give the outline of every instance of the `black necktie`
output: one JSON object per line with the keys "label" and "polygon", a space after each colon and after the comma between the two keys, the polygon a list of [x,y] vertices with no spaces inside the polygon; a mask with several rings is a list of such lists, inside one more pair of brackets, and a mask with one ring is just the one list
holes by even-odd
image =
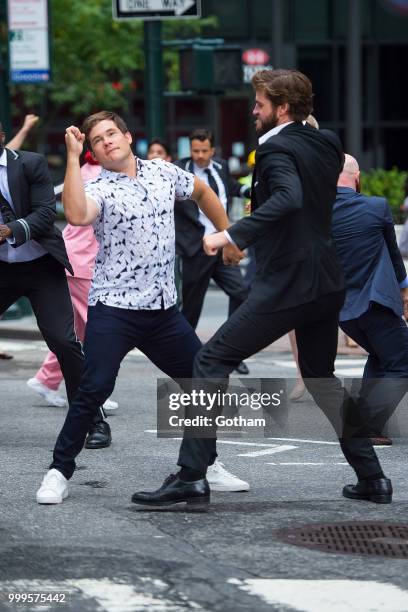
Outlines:
{"label": "black necktie", "polygon": [[208,167],[204,170],[207,176],[208,180],[209,187],[214,191],[217,196],[219,195],[219,191],[217,183],[210,169]]}

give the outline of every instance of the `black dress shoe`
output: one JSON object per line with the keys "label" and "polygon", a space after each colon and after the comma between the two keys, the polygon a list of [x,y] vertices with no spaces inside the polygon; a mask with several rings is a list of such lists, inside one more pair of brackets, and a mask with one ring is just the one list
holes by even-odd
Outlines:
{"label": "black dress shoe", "polygon": [[391,503],[393,490],[391,480],[387,478],[381,478],[376,480],[361,480],[355,485],[346,485],[343,489],[343,496],[352,499],[365,500],[377,503]]}
{"label": "black dress shoe", "polygon": [[134,493],[131,499],[133,503],[151,507],[159,507],[168,506],[180,503],[185,503],[190,506],[190,509],[201,510],[208,510],[210,499],[210,490],[209,485],[206,479],[202,479],[190,482],[182,481],[177,474],[171,474],[164,482],[158,490],[151,492],[142,491]]}
{"label": "black dress shoe", "polygon": [[247,365],[243,362],[241,362],[235,369],[239,374],[244,375],[248,375],[249,373],[249,369]]}
{"label": "black dress shoe", "polygon": [[109,424],[105,420],[91,425],[85,444],[85,448],[90,449],[96,449],[105,448],[110,446],[112,441],[111,432]]}

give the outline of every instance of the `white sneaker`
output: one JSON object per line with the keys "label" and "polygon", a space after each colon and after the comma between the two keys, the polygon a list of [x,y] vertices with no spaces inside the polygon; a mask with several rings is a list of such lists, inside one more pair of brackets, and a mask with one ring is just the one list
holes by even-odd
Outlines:
{"label": "white sneaker", "polygon": [[110,399],[107,399],[103,405],[103,409],[107,411],[113,411],[117,410],[119,405],[118,404],[117,402]]}
{"label": "white sneaker", "polygon": [[55,469],[50,469],[44,477],[41,485],[36,494],[36,499],[38,504],[60,504],[68,495],[68,482],[61,472]]}
{"label": "white sneaker", "polygon": [[249,483],[240,479],[225,469],[222,463],[217,460],[210,466],[208,468],[206,477],[212,491],[227,491],[232,492],[249,491],[250,487]]}
{"label": "white sneaker", "polygon": [[36,392],[40,395],[46,400],[48,404],[57,407],[61,407],[66,406],[66,399],[59,395],[57,391],[53,390],[46,386],[41,383],[34,377],[27,381],[27,386],[31,389]]}

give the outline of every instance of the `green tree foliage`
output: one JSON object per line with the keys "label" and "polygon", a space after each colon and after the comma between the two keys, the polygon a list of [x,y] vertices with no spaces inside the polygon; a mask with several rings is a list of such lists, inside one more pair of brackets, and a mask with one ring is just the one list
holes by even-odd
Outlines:
{"label": "green tree foliage", "polygon": [[[52,72],[52,82],[46,86],[20,85],[13,87],[13,92],[27,109],[33,109],[44,103],[44,96],[48,99],[47,115],[49,111],[52,115],[47,117],[47,123],[64,107],[69,115],[81,117],[97,109],[105,108],[126,109],[130,92],[142,86],[141,75],[144,68],[143,35],[143,21],[118,22],[112,19],[112,0],[50,0],[52,41],[51,46]],[[202,19],[200,20],[179,20],[163,22],[163,39],[193,37],[201,34],[206,26],[214,25],[214,19]],[[177,52],[169,50],[165,52],[164,61],[166,73],[166,87],[173,90],[178,88]],[[23,114],[24,110],[20,106],[19,112]]]}
{"label": "green tree foliage", "polygon": [[400,208],[405,197],[405,186],[408,176],[407,172],[400,171],[395,167],[389,171],[382,169],[373,169],[366,173],[361,172],[361,184],[362,192],[368,195],[383,196],[387,199],[393,214],[394,222],[398,224],[405,222],[405,216]]}

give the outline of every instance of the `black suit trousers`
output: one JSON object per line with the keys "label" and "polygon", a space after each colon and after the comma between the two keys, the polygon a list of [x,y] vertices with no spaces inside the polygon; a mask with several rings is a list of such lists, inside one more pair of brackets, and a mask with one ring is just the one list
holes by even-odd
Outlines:
{"label": "black suit trousers", "polygon": [[0,317],[16,300],[24,296],[28,298],[35,314],[39,328],[50,350],[56,355],[64,376],[68,399],[71,402],[77,390],[82,372],[84,359],[80,344],[77,340],[74,330],[74,316],[64,267],[50,255],[46,255],[33,261],[13,264],[0,261]]}
{"label": "black suit trousers", "polygon": [[[338,315],[344,300],[344,291],[323,296],[314,301],[281,311],[271,312],[258,312],[256,302],[249,298],[226,322],[196,356],[194,367],[194,377],[198,379],[225,379],[226,383],[229,375],[241,361],[263,349],[295,328],[299,354],[299,364],[306,386],[337,432],[344,455],[360,479],[381,472],[381,467],[370,440],[364,437],[363,424],[356,420],[355,407],[339,381],[334,375],[334,364],[337,351]],[[205,472],[216,456],[215,438],[191,438],[185,437],[182,442],[178,461],[179,465]]]}
{"label": "black suit trousers", "polygon": [[383,435],[385,426],[400,402],[408,390],[408,328],[405,322],[390,309],[377,303],[371,303],[369,309],[358,318],[341,322],[340,326],[345,333],[354,340],[368,352],[368,357],[364,370],[363,378],[353,381],[353,388],[358,394],[357,400],[361,405],[361,410],[370,416],[369,431],[373,437]]}
{"label": "black suit trousers", "polygon": [[191,257],[183,257],[182,262],[182,312],[192,327],[195,329],[198,323],[202,309],[205,296],[210,280],[213,279],[216,283],[230,298],[229,305],[229,316],[244,302],[248,295],[248,290],[245,285],[244,279],[239,268],[235,266],[227,266],[222,262],[222,252],[213,257],[208,257],[201,248],[198,253]]}

